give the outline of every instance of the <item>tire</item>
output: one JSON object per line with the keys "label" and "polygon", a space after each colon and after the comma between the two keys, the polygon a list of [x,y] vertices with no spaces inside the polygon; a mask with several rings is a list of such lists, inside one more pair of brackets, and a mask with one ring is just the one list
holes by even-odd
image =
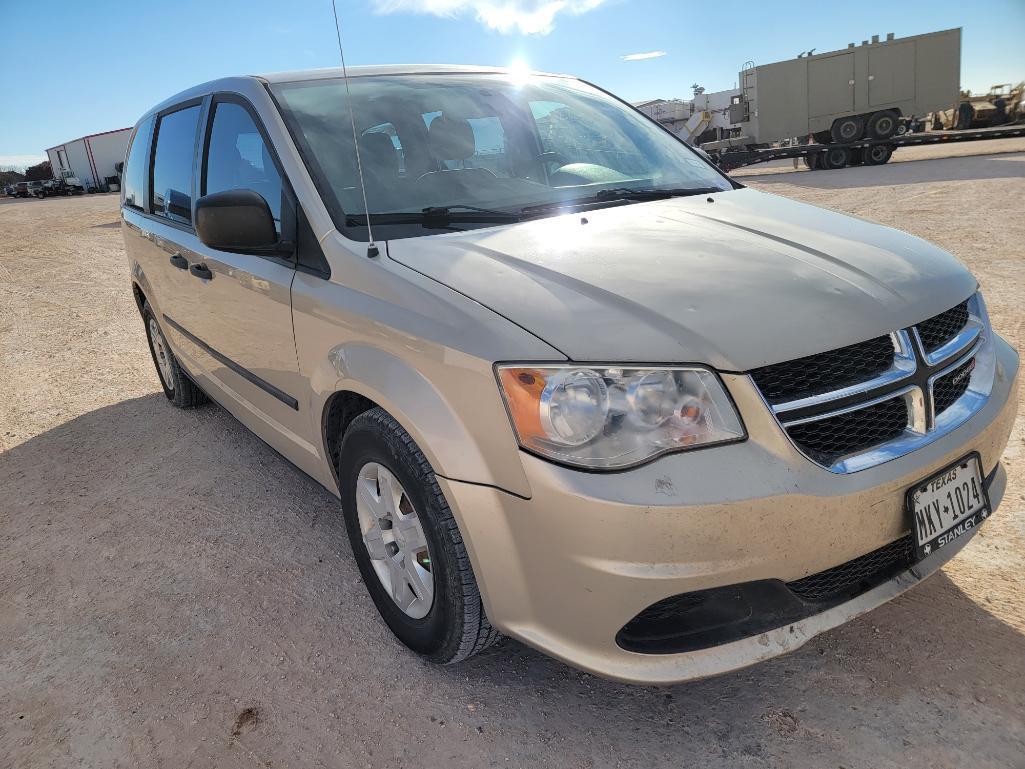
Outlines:
{"label": "tire", "polygon": [[832,125],[830,133],[833,142],[839,144],[844,144],[853,142],[859,140],[863,136],[865,125],[862,116],[850,116],[848,117],[838,118]]}
{"label": "tire", "polygon": [[822,152],[819,156],[819,163],[822,168],[831,170],[835,170],[845,168],[849,163],[851,155],[850,150],[844,147],[835,147]]}
{"label": "tire", "polygon": [[890,110],[886,110],[874,113],[869,118],[866,125],[866,133],[869,139],[889,139],[896,133],[899,120],[897,113]]}
{"label": "tire", "polygon": [[[500,637],[487,618],[462,536],[428,460],[407,432],[384,410],[376,407],[357,416],[347,428],[339,454],[338,471],[346,529],[355,559],[368,591],[386,624],[404,645],[434,663],[450,664],[465,660],[492,645]],[[432,591],[430,603],[415,597],[413,603],[421,616],[412,616],[403,609],[373,564],[404,579],[414,565],[394,541],[382,545],[380,537],[368,532],[369,546],[363,539],[368,509],[374,517],[383,509],[372,504],[375,491],[384,501],[384,483],[378,474],[375,489],[373,475],[382,469],[391,474],[390,484],[399,484],[399,501],[391,506],[396,510],[403,510],[403,501],[409,502],[402,519],[416,518],[426,549],[426,564],[421,550],[415,560],[418,566],[428,565]],[[385,518],[375,534],[409,529],[405,526],[383,525]],[[402,582],[404,601],[415,592],[411,582]],[[372,559],[370,547],[392,548]],[[357,495],[361,496],[362,508],[357,503]]]}
{"label": "tire", "polygon": [[168,346],[159,323],[147,302],[143,307],[142,314],[152,359],[165,395],[172,404],[180,408],[194,408],[207,402],[208,398],[184,372]]}
{"label": "tire", "polygon": [[827,144],[832,142],[832,135],[831,131],[827,130],[813,133],[812,137],[816,143],[823,144]]}
{"label": "tire", "polygon": [[893,149],[892,145],[880,144],[867,146],[863,152],[863,159],[864,165],[882,165],[887,163],[890,159],[892,155]]}

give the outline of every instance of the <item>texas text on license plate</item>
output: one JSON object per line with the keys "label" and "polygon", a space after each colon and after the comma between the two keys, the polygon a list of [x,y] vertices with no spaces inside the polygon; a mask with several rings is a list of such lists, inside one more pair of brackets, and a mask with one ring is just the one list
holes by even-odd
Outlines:
{"label": "texas text on license plate", "polygon": [[917,559],[923,558],[960,537],[969,533],[989,515],[990,506],[982,476],[979,454],[971,454],[911,488],[907,494],[907,506],[911,512]]}

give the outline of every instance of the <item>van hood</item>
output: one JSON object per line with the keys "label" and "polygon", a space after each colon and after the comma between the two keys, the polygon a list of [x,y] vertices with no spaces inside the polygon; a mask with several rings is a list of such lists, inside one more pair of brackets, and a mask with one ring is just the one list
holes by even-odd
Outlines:
{"label": "van hood", "polygon": [[389,257],[454,289],[511,320],[575,360],[595,362],[704,363],[724,371],[742,371],[851,344],[919,322],[961,302],[975,291],[978,283],[952,255],[906,233],[765,193],[743,189],[703,196],[639,203],[466,232],[388,241]]}

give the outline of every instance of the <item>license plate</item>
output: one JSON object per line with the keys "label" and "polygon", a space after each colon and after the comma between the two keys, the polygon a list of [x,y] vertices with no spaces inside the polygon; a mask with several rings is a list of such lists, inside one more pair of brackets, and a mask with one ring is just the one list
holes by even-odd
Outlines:
{"label": "license plate", "polygon": [[981,464],[978,454],[972,454],[917,484],[907,492],[907,506],[911,513],[917,560],[926,557],[940,548],[969,533],[990,514],[990,505],[982,477]]}

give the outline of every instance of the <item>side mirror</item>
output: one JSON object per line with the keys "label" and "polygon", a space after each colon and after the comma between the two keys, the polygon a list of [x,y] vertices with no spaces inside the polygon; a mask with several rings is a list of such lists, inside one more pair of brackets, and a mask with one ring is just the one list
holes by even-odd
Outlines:
{"label": "side mirror", "polygon": [[246,189],[220,191],[203,196],[196,202],[196,231],[201,241],[211,248],[227,251],[264,251],[275,248],[278,244],[274,221],[268,203],[258,192]]}

